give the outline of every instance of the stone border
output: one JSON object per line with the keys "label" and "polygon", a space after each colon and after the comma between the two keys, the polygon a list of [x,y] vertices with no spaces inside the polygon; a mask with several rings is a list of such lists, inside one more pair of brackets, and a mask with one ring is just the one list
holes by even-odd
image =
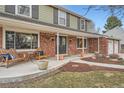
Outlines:
{"label": "stone border", "polygon": [[54,73],[55,72],[56,73],[60,71],[56,71],[63,66],[69,62],[65,63],[59,66],[52,68],[49,69],[42,72],[35,73],[27,75],[14,77],[2,78],[0,78],[0,83],[6,83],[19,82],[26,80],[32,79],[40,76],[43,77],[47,76],[48,75],[52,73],[50,72]]}

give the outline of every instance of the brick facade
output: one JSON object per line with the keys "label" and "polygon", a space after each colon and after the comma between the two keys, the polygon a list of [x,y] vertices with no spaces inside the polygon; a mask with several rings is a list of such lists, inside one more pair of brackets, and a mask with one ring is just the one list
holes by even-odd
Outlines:
{"label": "brick facade", "polygon": [[[99,52],[106,55],[108,54],[108,39],[104,37],[100,37],[99,40]],[[98,51],[98,38],[88,38],[88,49],[90,53],[97,51]]]}
{"label": "brick facade", "polygon": [[92,53],[96,51],[98,51],[98,38],[88,38],[88,50],[91,54]]}
{"label": "brick facade", "polygon": [[77,52],[76,39],[77,38],[73,36],[69,36],[68,39],[68,54],[72,55],[70,54],[76,54]]}
{"label": "brick facade", "polygon": [[[49,56],[55,56],[56,54],[56,36],[55,34],[45,33],[40,33],[40,46],[43,50],[45,53],[46,54]],[[76,36],[68,36],[68,42],[67,40],[68,44],[68,53],[69,55],[80,54],[82,51],[82,49],[77,49],[77,45],[76,47],[77,40]],[[86,53],[90,52],[89,53],[93,52],[98,51],[98,38],[88,38],[88,47],[89,48],[85,49],[85,53]],[[108,39],[104,37],[102,37],[99,39],[100,41],[99,45],[100,49],[100,53],[107,54],[108,54]]]}
{"label": "brick facade", "polygon": [[107,55],[108,53],[108,40],[110,39],[103,37],[102,37],[98,40],[100,40],[100,44],[99,42],[100,46],[99,44],[100,49],[100,53]]}
{"label": "brick facade", "polygon": [[1,26],[0,28],[0,48],[2,48],[2,40],[3,36],[2,38],[3,30]]}
{"label": "brick facade", "polygon": [[56,42],[55,38],[55,34],[44,33],[40,33],[40,46],[43,50],[46,55],[51,56],[55,56],[56,52],[56,46],[55,42]]}

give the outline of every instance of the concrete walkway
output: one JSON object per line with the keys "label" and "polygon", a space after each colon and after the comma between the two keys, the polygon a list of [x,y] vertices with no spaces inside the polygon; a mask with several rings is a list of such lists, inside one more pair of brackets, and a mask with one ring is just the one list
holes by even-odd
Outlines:
{"label": "concrete walkway", "polygon": [[111,64],[100,63],[92,62],[82,60],[78,59],[80,60],[74,60],[71,62],[81,63],[85,63],[85,64],[98,66],[107,67],[120,69],[124,69],[124,65]]}
{"label": "concrete walkway", "polygon": [[[43,76],[48,73],[52,73],[52,72],[57,70],[57,69],[70,62],[84,63],[86,64],[99,66],[106,67],[116,68],[120,69],[124,69],[124,66],[122,65],[107,64],[103,63],[99,63],[91,62],[80,60],[80,56],[78,55],[74,56],[68,56],[64,58],[66,59],[58,61],[54,58],[49,58],[48,61],[49,61],[48,68],[47,70],[39,70],[37,65],[31,62],[27,62],[15,65],[8,68],[2,67],[0,67],[0,83],[2,83],[15,82],[29,79],[34,78],[39,76]],[[85,55],[85,57],[94,56],[91,54],[87,55]]]}

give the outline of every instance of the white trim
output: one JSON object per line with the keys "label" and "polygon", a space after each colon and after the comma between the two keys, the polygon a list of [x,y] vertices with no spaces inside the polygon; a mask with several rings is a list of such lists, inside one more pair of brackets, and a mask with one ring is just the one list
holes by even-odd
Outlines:
{"label": "white trim", "polygon": [[59,33],[57,33],[57,37],[56,41],[57,45],[56,43],[57,49],[57,60],[59,60]]}
{"label": "white trim", "polygon": [[[64,26],[66,26],[66,22],[67,24],[66,19],[67,19],[66,16],[67,15],[66,12],[59,10],[58,11],[58,25]],[[64,13],[64,17],[62,18],[65,18],[65,25],[64,24],[60,24],[60,18],[59,20],[60,14],[62,11]]]}
{"label": "white trim", "polygon": [[[85,32],[85,19],[84,19],[80,19],[80,30],[84,30]],[[84,22],[84,29],[81,28],[81,21],[83,20]]]}
{"label": "white trim", "polygon": [[32,18],[32,6],[30,5],[28,5],[30,9],[30,13],[29,16],[28,16],[21,14],[18,13],[18,5],[16,5],[15,8],[15,14],[21,16]]}
{"label": "white trim", "polygon": [[[38,47],[40,47],[40,32],[30,31],[32,30],[27,30],[16,28],[7,27],[3,27],[3,41],[2,39],[3,44],[3,48],[5,48],[6,44],[6,37],[5,32],[8,31],[20,32],[25,33],[31,33],[38,34]],[[15,49],[18,51],[35,51],[37,49]]]}

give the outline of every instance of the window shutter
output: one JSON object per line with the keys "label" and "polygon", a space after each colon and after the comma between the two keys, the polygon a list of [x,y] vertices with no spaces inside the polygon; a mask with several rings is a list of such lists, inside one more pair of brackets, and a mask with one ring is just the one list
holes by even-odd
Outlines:
{"label": "window shutter", "polygon": [[66,15],[66,26],[69,27],[70,27],[70,14],[68,12]]}
{"label": "window shutter", "polygon": [[58,9],[56,8],[54,8],[53,13],[53,17],[54,15],[53,20],[54,22],[52,23],[57,24],[58,24]]}
{"label": "window shutter", "polygon": [[10,13],[15,14],[15,5],[5,5],[5,12],[6,12]]}
{"label": "window shutter", "polygon": [[77,26],[78,24],[77,29],[80,30],[80,18],[78,18],[77,21]]}
{"label": "window shutter", "polygon": [[37,5],[32,5],[32,18],[37,19],[39,18],[39,6]]}

